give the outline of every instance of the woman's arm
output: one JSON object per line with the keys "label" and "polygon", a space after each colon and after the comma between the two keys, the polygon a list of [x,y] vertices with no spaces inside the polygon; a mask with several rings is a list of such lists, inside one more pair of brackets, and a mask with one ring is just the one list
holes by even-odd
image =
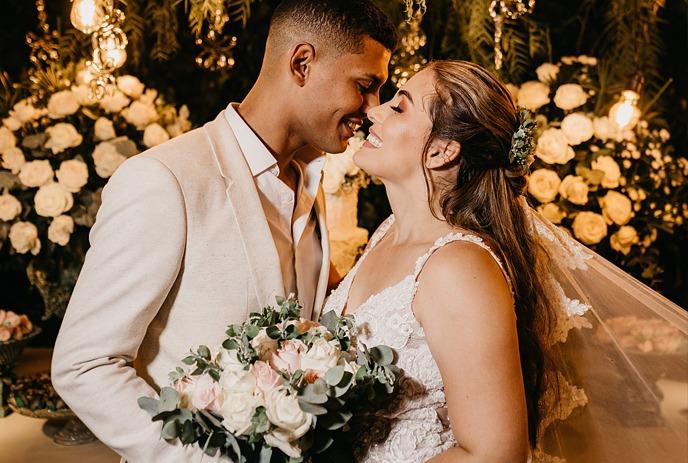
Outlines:
{"label": "woman's arm", "polygon": [[432,459],[432,463],[450,462],[461,463],[477,462],[510,463],[526,462],[528,457],[527,413],[520,365],[515,313],[510,289],[498,265],[486,250],[472,243],[454,242],[437,251],[428,262],[419,279],[419,286],[413,306],[415,314],[424,328],[429,346],[441,372],[453,434],[460,445]]}

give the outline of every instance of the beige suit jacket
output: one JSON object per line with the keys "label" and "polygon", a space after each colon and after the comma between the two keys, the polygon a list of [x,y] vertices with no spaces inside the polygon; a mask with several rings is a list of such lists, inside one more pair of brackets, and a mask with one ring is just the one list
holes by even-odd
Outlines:
{"label": "beige suit jacket", "polygon": [[[104,187],[102,204],[90,236],[91,245],[67,310],[54,350],[51,375],[57,391],[95,435],[130,463],[177,462],[198,462],[203,454],[196,448],[170,444],[160,439],[160,422],[152,423],[150,416],[136,405],[140,396],[155,396],[160,387],[168,385],[168,375],[191,348],[203,344],[214,347],[223,341],[227,324],[244,322],[249,312],[274,302],[275,295],[283,295],[283,284],[278,256],[250,170],[227,121],[221,114],[213,122],[127,160]],[[329,265],[329,246],[324,214],[324,198],[321,188],[315,204],[322,238],[323,259],[312,318],[317,319],[326,294]]]}

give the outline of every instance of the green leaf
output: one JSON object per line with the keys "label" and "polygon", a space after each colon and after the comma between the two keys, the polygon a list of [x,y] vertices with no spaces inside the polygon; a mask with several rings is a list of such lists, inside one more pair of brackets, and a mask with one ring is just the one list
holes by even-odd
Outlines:
{"label": "green leaf", "polygon": [[147,412],[153,416],[157,415],[160,412],[158,411],[159,405],[159,400],[149,397],[140,397],[137,401],[139,407]]}
{"label": "green leaf", "polygon": [[282,334],[280,329],[273,325],[266,328],[266,334],[272,339],[280,339]]}
{"label": "green leaf", "polygon": [[179,402],[179,396],[176,390],[170,387],[163,387],[160,392],[160,399],[158,411],[160,413],[165,412],[169,412],[173,411],[178,408]]}
{"label": "green leaf", "polygon": [[208,372],[209,375],[214,381],[219,382],[221,376],[218,370],[213,369],[209,369]]}
{"label": "green leaf", "polygon": [[328,413],[328,410],[324,407],[315,404],[299,398],[298,401],[300,407],[302,411],[318,416],[319,415],[324,415]]}
{"label": "green leaf", "polygon": [[320,323],[326,327],[330,331],[333,333],[336,333],[339,321],[339,317],[336,315],[335,311],[331,310],[321,316]]}
{"label": "green leaf", "polygon": [[238,343],[234,340],[232,339],[228,339],[224,341],[222,345],[225,349],[230,350],[237,350],[239,346],[238,347]]}
{"label": "green leaf", "polygon": [[210,360],[210,351],[208,347],[204,345],[202,345],[198,347],[198,355],[204,359],[206,360]]}
{"label": "green leaf", "polygon": [[172,440],[176,439],[179,435],[179,428],[178,424],[176,420],[172,420],[165,422],[162,428],[161,433],[161,437],[166,440]]}
{"label": "green leaf", "polygon": [[391,365],[394,361],[394,353],[392,349],[388,346],[380,345],[381,346],[376,346],[370,349],[370,354],[373,360],[380,365]]}
{"label": "green leaf", "polygon": [[195,357],[193,356],[186,356],[181,362],[187,365],[193,365],[195,362]]}
{"label": "green leaf", "polygon": [[344,376],[345,371],[343,366],[339,365],[329,369],[325,375],[325,380],[327,384],[331,386],[335,386],[339,384],[342,380]]}
{"label": "green leaf", "polygon": [[193,423],[192,421],[185,421],[182,426],[181,435],[180,440],[181,438],[182,443],[186,445],[191,444],[195,441],[195,435]]}
{"label": "green leaf", "polygon": [[246,328],[246,333],[248,337],[252,339],[256,337],[260,331],[260,327],[255,325],[248,325]]}
{"label": "green leaf", "polygon": [[263,445],[259,454],[259,458],[258,463],[270,463],[272,456],[273,451],[272,447],[270,447],[266,445]]}

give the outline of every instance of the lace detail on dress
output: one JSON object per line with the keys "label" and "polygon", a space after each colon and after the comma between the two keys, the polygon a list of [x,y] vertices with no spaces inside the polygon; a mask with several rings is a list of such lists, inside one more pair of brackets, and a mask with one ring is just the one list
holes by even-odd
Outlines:
{"label": "lace detail on dress", "polygon": [[[399,282],[368,298],[354,313],[359,332],[359,340],[368,345],[385,344],[395,349],[398,355],[398,365],[403,371],[395,397],[388,406],[373,417],[367,417],[359,427],[366,430],[357,435],[356,460],[368,463],[417,463],[424,462],[457,444],[447,417],[447,404],[440,372],[427,343],[424,331],[412,312],[412,304],[418,284],[417,278],[423,267],[434,252],[449,243],[460,240],[474,243],[489,251],[503,271],[503,266],[493,251],[477,236],[458,233],[452,233],[437,240],[427,253],[417,259],[413,273]],[[355,275],[368,254],[389,230],[394,219],[392,215],[376,231],[360,259],[327,300],[323,313],[333,310],[340,315],[346,306],[349,292]]]}

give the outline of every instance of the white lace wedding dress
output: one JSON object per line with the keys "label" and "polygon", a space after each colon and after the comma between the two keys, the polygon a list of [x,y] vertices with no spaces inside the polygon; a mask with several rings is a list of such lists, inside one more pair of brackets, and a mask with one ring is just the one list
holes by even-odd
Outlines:
{"label": "white lace wedding dress", "polygon": [[[378,415],[363,435],[360,449],[355,449],[357,460],[368,463],[421,463],[456,445],[447,416],[447,405],[439,369],[430,351],[423,329],[412,312],[412,303],[418,286],[417,277],[432,254],[446,244],[456,241],[468,241],[486,249],[502,268],[501,262],[490,248],[478,236],[459,233],[451,233],[437,240],[427,253],[418,258],[413,272],[399,282],[368,298],[354,313],[359,332],[359,339],[369,346],[383,344],[395,349],[398,355],[398,366],[403,370],[394,404]],[[372,237],[363,255],[326,302],[323,314],[333,309],[338,315],[345,309],[353,279],[369,253],[384,236],[394,221],[394,216],[390,216],[378,229]]]}

